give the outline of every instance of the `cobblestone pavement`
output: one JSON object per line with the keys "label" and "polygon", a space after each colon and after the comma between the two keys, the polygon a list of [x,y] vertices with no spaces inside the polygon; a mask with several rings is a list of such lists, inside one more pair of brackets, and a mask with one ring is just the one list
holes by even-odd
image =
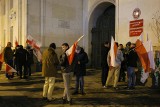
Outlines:
{"label": "cobblestone pavement", "polygon": [[[124,82],[119,82],[119,90],[115,90],[112,88],[106,89],[101,87],[101,71],[99,70],[89,70],[87,71],[87,75],[85,78],[85,89],[86,95],[82,95],[80,94],[72,96],[73,100],[73,107],[108,107],[106,106],[115,107],[129,107],[127,106],[136,107],[160,107],[160,89],[153,89],[143,86],[136,86],[136,90],[129,90],[125,89],[126,83]],[[57,99],[56,100],[49,102],[42,100],[42,88],[44,83],[44,79],[45,78],[41,77],[41,73],[39,72],[34,73],[30,78],[26,80],[24,79],[20,79],[16,77],[11,80],[6,79],[3,73],[1,71],[0,76],[0,107],[62,107],[71,106],[68,104],[63,105],[61,100],[63,91],[63,83],[61,75],[59,74],[56,80],[55,88],[53,93],[53,97]],[[73,92],[75,83],[75,79],[73,76],[71,87],[71,91]]]}

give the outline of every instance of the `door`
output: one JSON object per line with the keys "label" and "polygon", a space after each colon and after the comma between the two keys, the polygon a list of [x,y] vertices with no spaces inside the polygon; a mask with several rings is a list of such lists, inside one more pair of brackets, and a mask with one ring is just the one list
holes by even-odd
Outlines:
{"label": "door", "polygon": [[92,34],[92,39],[91,43],[92,47],[91,60],[91,64],[93,68],[100,68],[101,66],[101,50],[102,44],[106,41],[110,42],[111,40],[111,36],[115,37],[115,7],[116,6],[112,5],[108,7],[101,16],[97,19],[96,26],[94,29],[93,27],[91,32]]}

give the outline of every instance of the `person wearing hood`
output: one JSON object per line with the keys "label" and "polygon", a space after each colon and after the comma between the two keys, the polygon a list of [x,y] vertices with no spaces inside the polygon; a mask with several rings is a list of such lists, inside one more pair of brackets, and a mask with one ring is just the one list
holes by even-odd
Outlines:
{"label": "person wearing hood", "polygon": [[84,77],[86,74],[86,64],[87,64],[89,60],[88,61],[88,56],[87,54],[82,47],[77,46],[75,55],[73,63],[74,63],[74,73],[76,77],[76,81],[75,92],[74,90],[73,95],[75,95],[79,93],[78,90],[80,86],[80,93],[83,95],[85,95],[84,88]]}
{"label": "person wearing hood", "polygon": [[47,49],[43,52],[42,59],[42,76],[45,77],[45,82],[43,88],[43,99],[50,101],[52,100],[52,96],[54,88],[55,82],[57,71],[57,67],[59,63],[59,61],[57,55],[55,51],[56,47],[55,43],[51,43],[48,49]]}

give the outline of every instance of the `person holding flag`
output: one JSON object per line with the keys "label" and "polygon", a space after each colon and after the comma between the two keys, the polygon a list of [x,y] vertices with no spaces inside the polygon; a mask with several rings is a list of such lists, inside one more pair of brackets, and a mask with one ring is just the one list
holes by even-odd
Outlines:
{"label": "person holding flag", "polygon": [[88,56],[87,54],[82,47],[78,46],[76,48],[76,54],[75,54],[73,63],[74,67],[74,73],[76,77],[76,81],[75,90],[72,95],[74,95],[78,94],[79,86],[80,88],[80,93],[83,95],[87,94],[84,92],[84,77],[86,74],[86,64],[87,64],[89,60],[88,61]]}
{"label": "person holding flag", "polygon": [[63,78],[64,84],[64,91],[62,101],[63,99],[63,104],[65,103],[69,103],[70,105],[72,104],[72,100],[70,96],[70,85],[71,79],[73,72],[73,61],[75,53],[76,48],[78,43],[84,36],[84,35],[82,36],[76,41],[75,42],[69,49],[69,47],[68,43],[63,43],[62,46],[62,53],[60,57],[60,64]]}
{"label": "person holding flag", "polygon": [[[6,47],[5,47],[3,51],[4,55],[4,62],[10,66],[13,67],[13,57],[14,53],[12,49],[11,50],[12,44],[11,42],[8,42]],[[14,73],[12,72],[7,72],[6,70],[6,76],[9,80],[10,79],[14,77]]]}
{"label": "person holding flag", "polygon": [[69,63],[69,62],[66,52],[69,48],[69,47],[68,43],[63,43],[62,46],[62,52],[63,52],[61,56],[60,57],[60,63],[62,74],[63,79],[64,83],[64,91],[62,99],[63,100],[63,104],[65,104],[67,102],[70,104],[72,104],[72,100],[70,94],[70,83],[71,73],[71,69],[72,69]]}
{"label": "person holding flag", "polygon": [[113,37],[112,36],[111,44],[111,48],[108,54],[107,58],[107,62],[109,66],[109,72],[108,77],[106,82],[106,86],[108,89],[109,83],[114,74],[114,83],[113,85],[114,89],[118,90],[116,89],[118,89],[117,85],[119,77],[121,65],[121,63],[124,59],[122,51],[119,49],[118,48],[118,43],[114,41]]}

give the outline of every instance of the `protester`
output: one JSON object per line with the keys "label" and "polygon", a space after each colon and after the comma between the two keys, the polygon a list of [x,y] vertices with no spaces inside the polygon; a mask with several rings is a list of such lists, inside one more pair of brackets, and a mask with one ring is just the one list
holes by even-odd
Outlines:
{"label": "protester", "polygon": [[48,48],[43,52],[42,59],[42,76],[46,77],[45,78],[45,82],[43,88],[43,99],[48,100],[46,101],[50,101],[53,100],[52,96],[54,88],[55,82],[57,71],[57,67],[59,63],[59,61],[56,53],[55,52],[56,47],[55,43],[51,43],[49,47],[50,48]]}
{"label": "protester", "polygon": [[138,70],[137,66],[138,56],[135,50],[134,51],[135,45],[136,44],[132,43],[130,48],[129,51],[128,55],[127,56],[127,68],[128,82],[128,89],[135,89],[136,77],[136,73],[135,75],[136,70]]}
{"label": "protester", "polygon": [[[12,49],[11,50],[12,44],[11,42],[8,42],[6,47],[5,47],[3,51],[4,53],[4,59],[5,63],[12,67],[13,67],[13,57],[14,53]],[[10,79],[14,77],[14,73],[8,72],[6,70],[6,76],[9,80]]]}
{"label": "protester", "polygon": [[76,51],[76,52],[73,64],[74,64],[74,73],[76,77],[76,85],[75,90],[73,94],[73,95],[78,94],[78,91],[80,85],[80,92],[83,96],[85,94],[84,89],[84,77],[86,74],[86,65],[88,62],[88,55],[87,54],[82,47],[77,46]]}
{"label": "protester", "polygon": [[123,54],[124,59],[121,63],[120,73],[119,78],[119,83],[121,81],[125,82],[126,74],[125,72],[127,67],[126,64],[125,55],[125,51],[122,44],[119,44],[119,50],[121,50]]}
{"label": "protester", "polygon": [[[16,66],[19,71],[19,73],[20,79],[25,78],[23,79],[27,79],[27,52],[23,47],[22,45],[19,45],[19,49],[17,49],[14,55],[16,60]],[[23,74],[23,78],[22,76]]]}
{"label": "protester", "polygon": [[16,70],[18,72],[16,73],[18,77],[19,75],[19,71],[18,64],[18,60],[16,56],[15,55],[19,49],[19,45],[17,45],[14,50],[14,53],[13,64],[14,62],[13,66]]}
{"label": "protester", "polygon": [[70,82],[71,78],[70,80],[71,76],[71,69],[72,69],[70,65],[69,64],[68,58],[67,57],[66,52],[69,48],[69,47],[68,43],[63,43],[62,46],[62,55],[60,57],[60,63],[62,74],[63,79],[64,83],[64,91],[62,99],[63,100],[63,104],[68,103],[71,105],[72,104],[72,100],[70,94],[70,84],[71,80]]}
{"label": "protester", "polygon": [[109,42],[106,41],[102,46],[101,51],[101,59],[102,73],[101,77],[102,87],[106,88],[104,87],[106,87],[105,84],[106,86],[106,82],[108,75],[109,67],[107,63],[107,56],[110,49],[110,45]]}
{"label": "protester", "polygon": [[[118,81],[120,72],[121,64],[121,63],[124,59],[122,51],[118,49],[117,51],[115,60],[116,66],[112,66],[110,62],[111,58],[110,60],[111,55],[109,54],[111,54],[109,50],[109,53],[107,57],[107,61],[109,66],[109,72],[106,84],[107,89],[108,88],[110,80],[111,80],[114,74],[114,84],[113,85],[114,89],[117,89],[115,90],[119,89],[117,86]],[[116,44],[118,48],[118,43],[116,43]]]}
{"label": "protester", "polygon": [[27,53],[27,72],[28,76],[31,76],[31,65],[34,63],[33,58],[33,48],[32,50],[30,46],[28,46],[26,47]]}

